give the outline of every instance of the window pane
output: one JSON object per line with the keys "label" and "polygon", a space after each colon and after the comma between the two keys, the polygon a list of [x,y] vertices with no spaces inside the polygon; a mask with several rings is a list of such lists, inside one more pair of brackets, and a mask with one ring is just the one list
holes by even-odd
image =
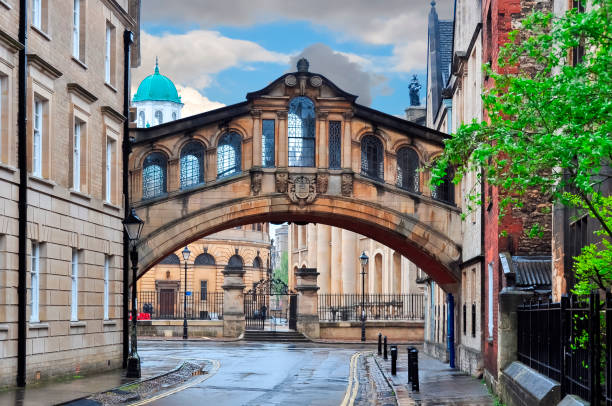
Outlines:
{"label": "window pane", "polygon": [[71,298],[72,296],[71,305],[71,321],[78,321],[78,259],[78,250],[73,248],[72,253],[72,273]]}
{"label": "window pane", "polygon": [[217,177],[220,178],[238,173],[241,171],[241,142],[240,135],[234,132],[224,134],[220,141],[217,150]]}
{"label": "window pane", "polygon": [[80,54],[80,0],[74,0],[73,17],[73,56],[79,60]]}
{"label": "window pane", "polygon": [[143,167],[143,199],[153,198],[161,195],[166,192],[166,158],[160,153],[152,153],[146,157]]}
{"label": "window pane", "polygon": [[412,148],[404,147],[399,150],[397,156],[397,184],[399,187],[409,191],[415,192],[419,192],[419,161],[417,153]]}
{"label": "window pane", "polygon": [[197,142],[191,142],[182,149],[180,162],[181,180],[181,188],[185,188],[199,184],[204,183],[204,174],[203,157],[204,151],[202,145]]}
{"label": "window pane", "polygon": [[110,83],[111,79],[110,75],[111,61],[110,62],[111,56],[111,27],[110,27],[107,22],[106,30],[105,57],[105,82]]}
{"label": "window pane", "polygon": [[80,160],[81,138],[81,124],[77,122],[74,127],[73,153],[73,189],[79,192],[80,188]]}
{"label": "window pane", "polygon": [[110,264],[109,257],[105,255],[104,270],[104,303],[103,314],[104,320],[109,320],[109,282]]}
{"label": "window pane", "polygon": [[162,111],[158,110],[155,113],[155,120],[157,125],[162,124],[163,122],[163,115]]}
{"label": "window pane", "polygon": [[340,169],[341,165],[341,121],[329,121],[329,169]]}
{"label": "window pane", "polygon": [[263,119],[262,122],[262,163],[263,167],[274,167],[275,163],[275,120],[271,119]]}
{"label": "window pane", "polygon": [[315,113],[314,104],[309,98],[300,96],[292,99],[289,105],[288,122],[288,152],[289,166],[307,167],[315,165]]}
{"label": "window pane", "polygon": [[34,123],[33,146],[33,155],[32,160],[33,174],[37,176],[42,176],[42,137],[43,105],[43,101],[37,100],[39,101],[35,101],[34,112]]}
{"label": "window pane", "polygon": [[139,114],[139,123],[138,127],[140,128],[144,128],[145,126],[145,115],[144,111],[140,111]]}
{"label": "window pane", "polygon": [[383,147],[381,142],[377,137],[370,135],[363,137],[361,144],[361,152],[362,174],[369,177],[380,179],[384,179],[383,156]]}
{"label": "window pane", "polygon": [[112,178],[112,141],[108,140],[107,139],[106,158],[106,182],[105,199],[107,202],[111,202]]}

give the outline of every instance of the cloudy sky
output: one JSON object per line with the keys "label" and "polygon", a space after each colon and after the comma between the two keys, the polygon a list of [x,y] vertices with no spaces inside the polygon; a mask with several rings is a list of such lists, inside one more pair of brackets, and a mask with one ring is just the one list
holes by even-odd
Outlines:
{"label": "cloudy sky", "polygon": [[[409,103],[408,84],[413,73],[419,75],[421,83],[425,84],[426,58],[427,18],[431,6],[428,0],[145,0],[142,9],[141,67],[134,72],[133,80],[136,86],[145,77],[153,72],[155,57],[159,57],[160,71],[174,81],[185,104],[183,116],[189,115],[243,101],[246,93],[260,89],[285,72],[294,71],[297,59],[304,55],[310,62],[310,70],[325,75],[342,89],[359,96],[357,102],[394,115],[401,115]],[[441,19],[450,19],[454,0],[438,0],[436,8]]]}

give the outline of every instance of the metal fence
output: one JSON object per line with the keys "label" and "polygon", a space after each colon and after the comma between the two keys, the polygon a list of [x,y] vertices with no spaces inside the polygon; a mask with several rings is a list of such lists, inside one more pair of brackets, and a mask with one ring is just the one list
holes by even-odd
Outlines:
{"label": "metal fence", "polygon": [[[423,294],[368,294],[363,296],[364,302],[363,308],[365,311],[367,320],[424,320],[424,298]],[[318,312],[320,321],[357,321],[361,320],[362,307],[362,295],[358,294],[319,294]]]}
{"label": "metal fence", "polygon": [[[158,291],[139,291],[137,297],[138,312],[150,314],[152,319],[183,319],[184,300],[185,296],[183,291],[164,290]],[[191,294],[186,297],[187,319],[213,320],[222,320],[223,316],[223,292],[190,292]]]}
{"label": "metal fence", "polygon": [[[594,292],[587,298],[579,298],[575,296],[564,296],[560,303],[554,303],[550,300],[531,300],[520,305],[517,312],[518,326],[518,360],[543,374],[560,383],[562,397],[568,394],[577,395],[595,405],[599,405],[603,399],[607,406],[612,406],[612,365],[611,361],[612,335],[612,295],[607,291],[605,301],[602,305],[599,294]],[[606,328],[602,347],[601,323],[604,319]],[[602,366],[606,374],[601,376]]]}

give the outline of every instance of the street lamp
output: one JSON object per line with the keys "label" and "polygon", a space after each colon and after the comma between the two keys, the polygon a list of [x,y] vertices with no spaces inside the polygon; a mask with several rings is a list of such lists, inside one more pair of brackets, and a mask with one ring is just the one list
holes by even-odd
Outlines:
{"label": "street lamp", "polygon": [[359,258],[362,268],[361,274],[362,278],[362,300],[361,307],[362,311],[361,318],[361,341],[366,341],[366,331],[365,322],[366,318],[365,305],[365,273],[366,275],[365,267],[368,263],[369,258],[364,250]]}
{"label": "street lamp", "polygon": [[131,294],[132,320],[131,340],[130,353],[127,362],[127,370],[126,377],[131,378],[141,378],[140,359],[137,350],[137,311],[136,300],[137,290],[136,286],[137,280],[138,258],[138,253],[136,247],[138,241],[144,224],[144,221],[138,217],[133,207],[123,223],[126,232],[131,246],[130,258],[132,263],[132,296]]}
{"label": "street lamp", "polygon": [[182,250],[182,255],[185,262],[185,266],[184,267],[185,271],[184,284],[184,310],[183,331],[183,339],[188,339],[188,328],[186,311],[187,289],[187,262],[191,252],[186,245],[183,251]]}

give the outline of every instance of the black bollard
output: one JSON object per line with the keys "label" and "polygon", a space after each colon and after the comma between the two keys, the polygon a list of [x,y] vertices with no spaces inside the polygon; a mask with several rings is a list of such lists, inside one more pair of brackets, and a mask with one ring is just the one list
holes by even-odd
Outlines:
{"label": "black bollard", "polygon": [[384,343],[383,345],[384,349],[383,354],[383,359],[386,360],[388,359],[387,350],[387,338],[388,337],[384,336],[383,343]]}
{"label": "black bollard", "polygon": [[411,352],[414,347],[410,346],[408,347],[407,348],[407,353],[408,379],[408,383],[412,383],[411,382],[413,376],[413,372],[412,368],[413,366],[411,361],[412,359]]}
{"label": "black bollard", "polygon": [[416,348],[412,348],[410,354],[412,357],[411,361],[412,363],[412,372],[413,372],[411,381],[412,385],[412,391],[418,392],[419,390],[418,364],[418,351]]}
{"label": "black bollard", "polygon": [[379,332],[378,337],[378,354],[379,356],[382,355],[382,333]]}
{"label": "black bollard", "polygon": [[398,350],[396,345],[391,345],[390,349],[391,355],[391,374],[395,376],[397,373],[397,352]]}

